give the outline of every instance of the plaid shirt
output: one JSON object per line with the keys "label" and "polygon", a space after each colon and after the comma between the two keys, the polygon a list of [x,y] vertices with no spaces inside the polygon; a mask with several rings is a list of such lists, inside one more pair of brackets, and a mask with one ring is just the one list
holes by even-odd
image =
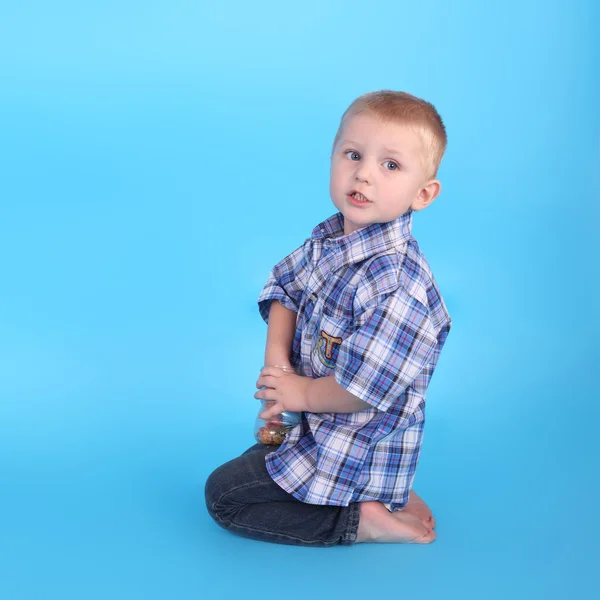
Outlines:
{"label": "plaid shirt", "polygon": [[283,444],[266,458],[267,471],[278,485],[299,500],[310,504],[346,506],[353,502],[380,501],[391,511],[402,509],[407,503],[420,452],[423,433],[426,391],[451,325],[451,320],[430,268],[411,233],[412,214],[411,209],[393,222],[372,224],[344,236],[344,216],[338,212],[315,227],[310,238],[273,268],[258,300],[260,314],[267,324],[271,302],[275,299],[298,314],[290,361],[303,375],[315,378],[333,375],[338,384],[372,406],[364,411],[350,413],[303,413],[302,422],[291,430]]}

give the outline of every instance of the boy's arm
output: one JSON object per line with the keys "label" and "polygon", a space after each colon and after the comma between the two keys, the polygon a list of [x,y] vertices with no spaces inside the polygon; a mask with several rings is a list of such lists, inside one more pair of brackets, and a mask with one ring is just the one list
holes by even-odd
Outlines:
{"label": "boy's arm", "polygon": [[[291,365],[290,358],[292,343],[295,332],[297,313],[284,307],[278,300],[273,300],[269,310],[269,314],[266,347],[264,365]],[[370,405],[347,391],[336,382],[333,376],[328,376],[315,379],[311,379],[307,389],[306,406],[305,410],[312,412],[356,412],[367,409]]]}
{"label": "boy's arm", "polygon": [[405,391],[425,369],[429,368],[428,377],[430,377],[440,352],[444,329],[440,331],[435,329],[427,306],[400,286],[397,290],[365,312],[361,326],[344,340],[339,347],[335,367],[336,382],[348,393],[352,394],[379,410],[386,412],[398,401],[406,403],[402,406],[403,416],[413,414],[416,406],[411,403],[422,401],[419,395],[405,395]]}
{"label": "boy's arm", "polygon": [[283,259],[273,267],[267,280],[258,298],[258,308],[263,320],[268,323],[270,309],[274,300],[278,300],[284,307],[296,313],[298,312],[303,293],[312,270],[310,260],[311,253],[310,244],[306,242]]}
{"label": "boy's arm", "polygon": [[297,313],[285,307],[277,300],[273,300],[270,307],[269,312],[267,338],[264,362],[265,366],[277,365],[286,366],[291,366],[290,358],[293,339],[295,332]]}
{"label": "boy's arm", "polygon": [[[292,344],[296,326],[297,313],[285,307],[277,300],[273,300],[269,310],[267,337],[264,365],[291,365],[290,358]],[[336,382],[333,376],[311,379],[307,389],[305,410],[312,412],[356,412],[370,408],[370,405],[347,391]]]}

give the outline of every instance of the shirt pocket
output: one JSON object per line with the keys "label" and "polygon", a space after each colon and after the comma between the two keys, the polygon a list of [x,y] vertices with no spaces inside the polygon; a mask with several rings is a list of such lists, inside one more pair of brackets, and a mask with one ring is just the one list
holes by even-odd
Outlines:
{"label": "shirt pocket", "polygon": [[311,356],[311,363],[314,374],[318,377],[328,376],[331,375],[336,363],[340,347],[344,340],[352,334],[356,328],[353,320],[339,317],[335,317],[322,313],[317,325]]}

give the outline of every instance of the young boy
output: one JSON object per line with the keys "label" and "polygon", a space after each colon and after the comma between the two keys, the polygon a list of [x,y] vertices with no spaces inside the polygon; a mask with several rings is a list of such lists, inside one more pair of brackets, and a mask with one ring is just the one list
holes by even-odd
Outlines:
{"label": "young boy", "polygon": [[[260,314],[268,324],[264,367],[256,384],[255,397],[275,402],[262,416],[265,420],[283,411],[301,411],[302,418],[279,447],[256,445],[214,471],[207,480],[205,492],[209,513],[220,526],[244,536],[279,543],[313,546],[351,545],[360,542],[431,542],[436,538],[431,510],[411,489],[422,443],[426,391],[452,323],[431,271],[411,232],[412,214],[429,206],[441,191],[440,182],[435,177],[446,146],[446,130],[434,106],[407,93],[385,90],[362,95],[343,114],[331,155],[330,196],[338,212],[315,227],[310,238],[275,266],[258,299]],[[293,366],[299,374],[286,372],[276,366]]]}

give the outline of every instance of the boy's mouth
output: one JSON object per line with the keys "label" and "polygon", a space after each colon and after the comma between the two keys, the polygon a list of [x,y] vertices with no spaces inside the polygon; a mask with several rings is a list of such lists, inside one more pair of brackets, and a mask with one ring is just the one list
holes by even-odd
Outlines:
{"label": "boy's mouth", "polygon": [[355,200],[361,202],[367,203],[371,202],[368,198],[359,192],[354,190],[347,194]]}

